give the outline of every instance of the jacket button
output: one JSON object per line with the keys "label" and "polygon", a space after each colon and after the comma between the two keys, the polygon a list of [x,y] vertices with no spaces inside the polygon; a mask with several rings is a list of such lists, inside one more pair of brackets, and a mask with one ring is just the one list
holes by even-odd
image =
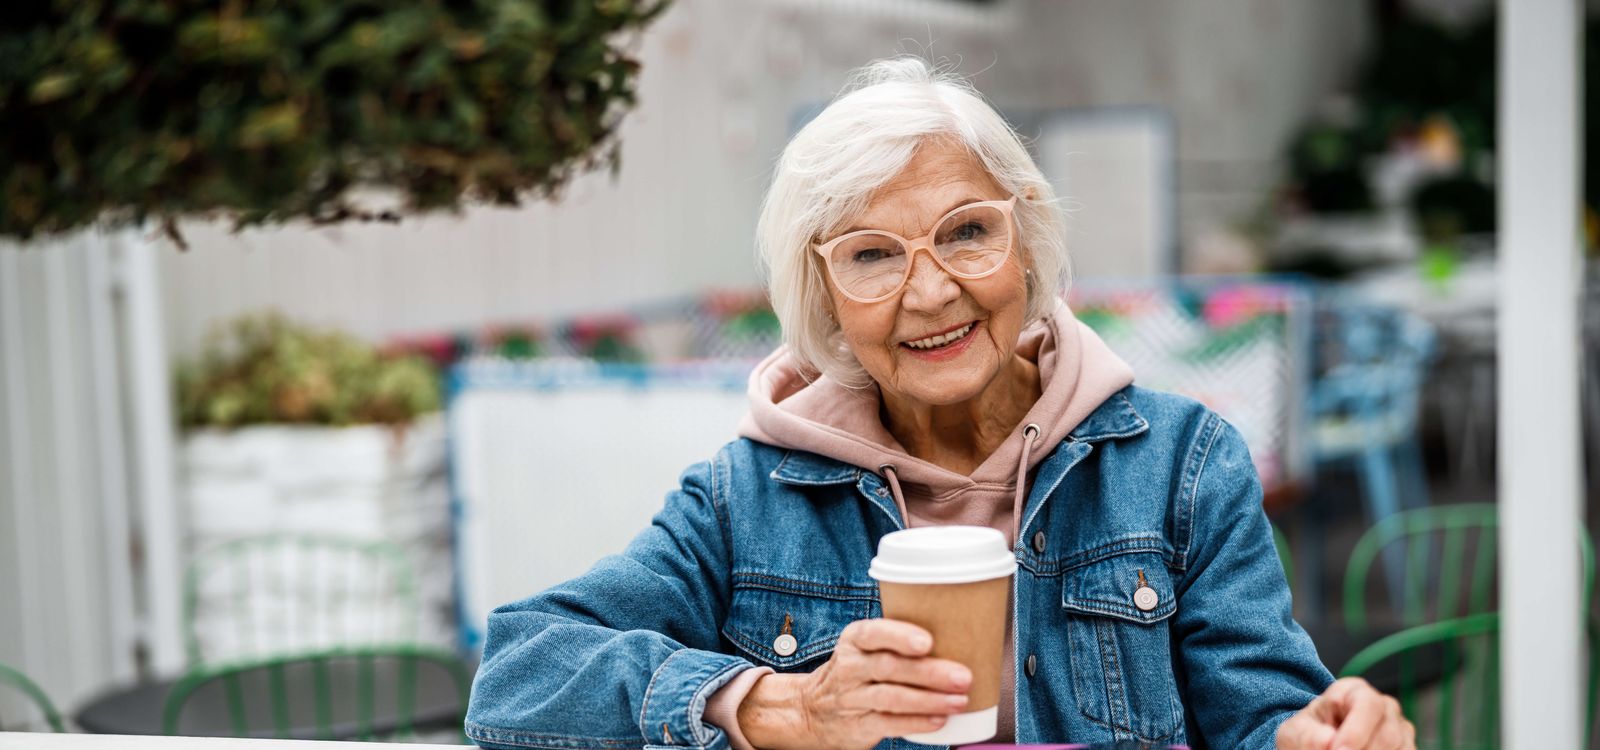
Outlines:
{"label": "jacket button", "polygon": [[1046,534],[1042,531],[1038,531],[1032,538],[1032,547],[1037,554],[1043,554],[1046,549]]}
{"label": "jacket button", "polygon": [[776,637],[773,643],[773,649],[779,656],[784,657],[792,655],[797,649],[797,641],[794,636],[788,633],[784,633]]}
{"label": "jacket button", "polygon": [[1030,654],[1025,661],[1025,671],[1027,676],[1031,678],[1035,675],[1037,668],[1037,659],[1036,655]]}
{"label": "jacket button", "polygon": [[1148,586],[1141,586],[1134,592],[1133,599],[1136,607],[1142,611],[1148,612],[1154,609],[1159,602],[1159,596],[1155,590]]}

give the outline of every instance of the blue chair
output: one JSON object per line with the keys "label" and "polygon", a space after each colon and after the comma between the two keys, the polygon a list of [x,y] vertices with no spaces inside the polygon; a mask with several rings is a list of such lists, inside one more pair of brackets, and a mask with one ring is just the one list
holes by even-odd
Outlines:
{"label": "blue chair", "polygon": [[[1435,351],[1436,335],[1431,325],[1400,309],[1334,301],[1324,305],[1318,316],[1318,375],[1312,384],[1310,400],[1311,450],[1319,472],[1344,465],[1355,470],[1368,523],[1376,524],[1403,510],[1428,506],[1428,488],[1417,429],[1422,385]],[[1393,601],[1399,601],[1398,581],[1405,562],[1397,556],[1386,553],[1384,563]]]}

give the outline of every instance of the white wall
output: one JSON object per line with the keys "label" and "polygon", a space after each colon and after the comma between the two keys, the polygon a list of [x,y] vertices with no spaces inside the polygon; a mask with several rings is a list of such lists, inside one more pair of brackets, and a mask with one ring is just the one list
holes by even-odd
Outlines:
{"label": "white wall", "polygon": [[1343,86],[1367,44],[1365,0],[1238,0],[1111,2],[1067,0],[1031,4],[1029,21],[1005,51],[1008,69],[997,97],[1018,107],[1086,107],[1153,104],[1168,108],[1176,122],[1178,239],[1185,247],[1257,210],[1281,175],[1280,156],[1288,138],[1322,99]]}
{"label": "white wall", "polygon": [[216,226],[188,225],[193,250],[163,254],[168,339],[176,356],[192,353],[213,320],[274,305],[302,318],[374,337],[423,330],[474,329],[491,322],[608,308],[711,287],[756,284],[750,238],[771,163],[786,140],[796,108],[828,99],[857,64],[905,49],[950,58],[1004,109],[1149,104],[1170,107],[1178,121],[1180,240],[1199,235],[1252,209],[1274,178],[1284,136],[1359,54],[1364,3],[1315,0],[1150,0],[1132,3],[1091,0],[1011,0],[990,16],[916,0],[679,0],[642,39],[640,104],[622,127],[623,165],[618,179],[596,174],[579,181],[561,205],[533,204],[519,210],[471,210],[462,218],[411,219],[400,225],[254,230],[235,236]]}

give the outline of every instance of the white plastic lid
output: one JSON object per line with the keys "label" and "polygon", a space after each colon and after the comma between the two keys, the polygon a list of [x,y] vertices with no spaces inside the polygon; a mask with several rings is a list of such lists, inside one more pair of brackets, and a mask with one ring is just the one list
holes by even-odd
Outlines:
{"label": "white plastic lid", "polygon": [[988,527],[951,525],[915,528],[890,533],[880,540],[878,552],[869,569],[869,575],[879,581],[914,584],[953,584],[980,581],[1012,575],[1016,567],[1016,560],[1001,532]]}

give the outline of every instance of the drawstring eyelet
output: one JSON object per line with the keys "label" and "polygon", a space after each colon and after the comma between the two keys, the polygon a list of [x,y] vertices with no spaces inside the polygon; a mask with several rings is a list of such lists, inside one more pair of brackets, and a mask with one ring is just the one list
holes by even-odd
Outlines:
{"label": "drawstring eyelet", "polygon": [[1034,423],[1030,423],[1025,426],[1023,433],[1026,440],[1036,439],[1039,435],[1041,431],[1040,427]]}

